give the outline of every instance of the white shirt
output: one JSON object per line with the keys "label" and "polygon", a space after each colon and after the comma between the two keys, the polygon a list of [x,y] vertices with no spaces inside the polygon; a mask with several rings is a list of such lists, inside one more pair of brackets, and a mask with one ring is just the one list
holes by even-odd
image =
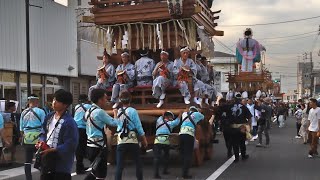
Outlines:
{"label": "white shirt", "polygon": [[[55,129],[55,126],[57,122],[59,119],[57,119],[56,115],[54,115],[52,120],[50,124],[49,124],[47,136],[46,137],[50,139],[48,139],[47,140],[47,144],[51,147],[53,148],[53,143],[54,145],[53,139],[54,141],[55,132],[52,131]],[[50,138],[49,137],[50,135]]]}
{"label": "white shirt", "polygon": [[242,94],[242,98],[247,99],[248,97],[248,92],[246,91],[245,90]]}
{"label": "white shirt", "polygon": [[251,122],[252,126],[257,126],[257,122],[255,118],[255,111],[254,106],[255,108],[254,104],[251,105],[247,104],[247,107],[252,115]]}
{"label": "white shirt", "polygon": [[319,127],[320,113],[320,108],[318,107],[315,109],[312,108],[312,110],[311,108],[309,113],[308,120],[310,121],[310,125],[308,129],[310,131],[315,132],[319,131]]}

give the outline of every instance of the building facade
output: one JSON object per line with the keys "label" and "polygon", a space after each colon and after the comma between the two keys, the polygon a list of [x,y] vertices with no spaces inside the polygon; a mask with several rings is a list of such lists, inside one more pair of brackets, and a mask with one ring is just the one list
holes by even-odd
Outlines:
{"label": "building facade", "polygon": [[296,90],[292,91],[289,91],[283,95],[283,102],[290,103],[297,102],[298,98],[298,94]]}
{"label": "building facade", "polygon": [[[214,58],[210,59],[210,64],[214,66],[214,71],[215,69],[216,74],[220,75],[220,81],[217,77],[216,79],[215,84],[218,83],[220,84],[220,87],[221,93],[225,95],[229,90],[229,84],[227,81],[227,77],[228,73],[234,73],[238,71],[238,64],[234,55],[217,51],[215,52],[214,53]],[[217,80],[220,82],[216,82]]]}
{"label": "building facade", "polygon": [[[78,77],[77,44],[77,36],[76,17],[75,10],[71,7],[67,7],[50,0],[36,1],[38,0],[30,0],[30,4],[36,6],[29,6],[30,16],[29,15],[30,27],[30,56],[31,80],[31,85],[32,93],[37,94],[40,98],[42,105],[47,101],[52,101],[52,97],[54,92],[59,89],[63,89],[70,90],[70,84],[72,77]],[[26,26],[25,1],[19,0],[1,0],[0,3],[0,68],[0,97],[20,102],[19,110],[25,106],[27,101],[27,77],[26,73],[27,69],[26,62]]]}
{"label": "building facade", "polygon": [[311,78],[312,66],[311,62],[300,62],[298,63],[297,72],[297,88],[298,98],[308,98],[310,94],[311,86]]}

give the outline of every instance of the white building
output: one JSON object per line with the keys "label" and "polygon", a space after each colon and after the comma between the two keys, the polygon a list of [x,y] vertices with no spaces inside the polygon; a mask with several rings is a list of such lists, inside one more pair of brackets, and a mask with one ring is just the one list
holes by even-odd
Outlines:
{"label": "white building", "polygon": [[[50,0],[30,0],[30,4],[36,6],[30,6],[30,46],[31,78],[31,83],[32,93],[39,95],[43,104],[46,101],[52,101],[53,93],[57,90],[62,88],[68,90],[72,89],[73,85],[73,80],[79,76],[79,64],[77,58],[77,30],[76,15],[74,7],[70,6],[64,6]],[[26,41],[26,30],[25,1],[21,0],[1,0],[0,3],[0,68],[0,97],[7,99],[16,100],[20,102],[22,107],[26,104],[27,93]],[[87,87],[90,85],[87,80]]]}
{"label": "white building", "polygon": [[298,94],[296,90],[294,91],[289,91],[285,94],[283,96],[283,102],[297,102],[298,98]]}
{"label": "white building", "polygon": [[221,74],[221,78],[219,83],[221,84],[221,92],[225,95],[229,90],[229,84],[227,81],[227,74],[231,72],[232,73],[234,73],[238,71],[238,64],[234,55],[217,51],[215,52],[214,53],[214,58],[212,59],[210,59],[210,64],[214,66],[215,72],[220,72]]}

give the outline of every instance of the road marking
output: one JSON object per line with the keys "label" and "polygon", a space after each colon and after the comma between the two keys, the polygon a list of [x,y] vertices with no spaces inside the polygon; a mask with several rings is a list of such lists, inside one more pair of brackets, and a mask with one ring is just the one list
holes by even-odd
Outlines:
{"label": "road marking", "polygon": [[205,180],[216,180],[228,167],[232,164],[235,159],[235,156],[234,155],[221,166],[211,175]]}
{"label": "road marking", "polygon": [[[0,177],[0,180],[7,179],[23,175],[25,174],[24,170],[24,166],[19,167],[15,168],[14,168],[2,171],[0,171],[0,176],[4,176],[2,177]],[[38,170],[34,168],[31,169],[32,174],[33,172],[37,172]]]}

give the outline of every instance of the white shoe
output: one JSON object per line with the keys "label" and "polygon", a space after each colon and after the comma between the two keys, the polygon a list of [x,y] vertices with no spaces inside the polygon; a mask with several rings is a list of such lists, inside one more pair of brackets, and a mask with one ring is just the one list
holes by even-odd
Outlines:
{"label": "white shoe", "polygon": [[165,99],[166,94],[163,93],[163,95],[162,93],[159,99],[161,100]]}
{"label": "white shoe", "polygon": [[300,139],[302,137],[300,136],[295,136],[296,139]]}
{"label": "white shoe", "polygon": [[201,104],[201,101],[199,101],[200,97],[199,99],[196,97],[194,97],[194,102],[199,105]]}
{"label": "white shoe", "polygon": [[245,141],[245,145],[248,145],[250,143],[247,141]]}
{"label": "white shoe", "polygon": [[253,138],[249,140],[251,141],[249,142],[252,142],[256,140]]}
{"label": "white shoe", "polygon": [[119,103],[115,103],[112,107],[114,109],[116,109],[118,107]]}
{"label": "white shoe", "polygon": [[164,100],[160,99],[160,100],[156,107],[159,108],[164,104]]}
{"label": "white shoe", "polygon": [[257,145],[256,143],[256,147],[263,147],[262,144],[258,143]]}
{"label": "white shoe", "polygon": [[308,158],[313,158],[313,156],[309,154],[308,153]]}
{"label": "white shoe", "polygon": [[257,135],[253,137],[254,140],[258,139],[258,135]]}
{"label": "white shoe", "polygon": [[188,97],[184,97],[184,101],[186,105],[187,103],[187,105],[191,103],[190,102]]}

